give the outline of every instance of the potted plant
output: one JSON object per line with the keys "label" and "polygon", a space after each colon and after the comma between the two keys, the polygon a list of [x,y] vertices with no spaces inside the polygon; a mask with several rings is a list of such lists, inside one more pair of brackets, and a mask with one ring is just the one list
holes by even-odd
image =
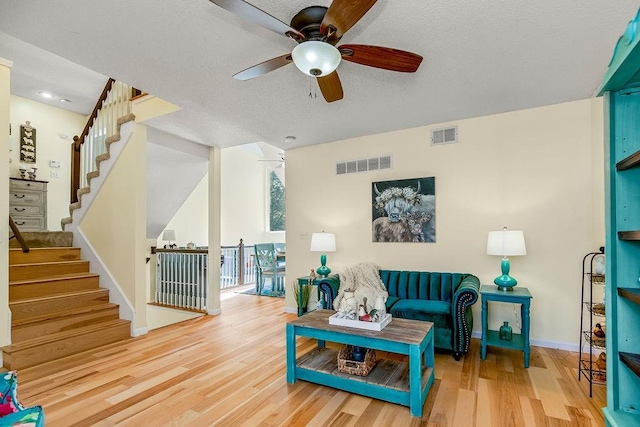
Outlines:
{"label": "potted plant", "polygon": [[[302,304],[302,311],[307,313],[307,309],[310,297],[311,291],[312,286],[308,284],[304,284],[300,286],[295,282],[293,282],[293,291],[295,299],[297,305]],[[301,291],[301,296],[300,294]]]}

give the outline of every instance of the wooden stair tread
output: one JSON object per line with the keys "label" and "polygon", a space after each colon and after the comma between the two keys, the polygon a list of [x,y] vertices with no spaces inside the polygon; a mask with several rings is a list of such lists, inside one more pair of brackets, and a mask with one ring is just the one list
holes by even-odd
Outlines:
{"label": "wooden stair tread", "polygon": [[56,281],[57,281],[70,279],[99,277],[100,274],[83,272],[84,273],[69,273],[62,275],[52,276],[48,276],[44,278],[38,279],[25,279],[10,281],[8,285],[14,285],[27,284]]}
{"label": "wooden stair tread", "polygon": [[12,353],[58,341],[77,336],[85,335],[90,333],[103,331],[108,328],[122,326],[131,324],[126,320],[118,319],[110,321],[98,323],[82,327],[43,336],[2,347],[1,350],[6,353]]}
{"label": "wooden stair tread", "polygon": [[[77,247],[42,247],[38,248],[30,248],[30,252],[45,251],[54,251],[58,250],[65,251],[73,249],[75,250],[79,250],[81,248]],[[9,248],[9,251],[16,252],[22,252],[22,248]]]}
{"label": "wooden stair tread", "polygon": [[88,261],[80,259],[78,260],[67,260],[59,261],[45,262],[31,263],[15,264],[11,264],[11,267],[24,267],[45,266],[63,264],[71,265],[78,264],[86,264],[89,262]]}
{"label": "wooden stair tread", "polygon": [[11,301],[9,304],[11,306],[42,301],[58,299],[63,299],[67,297],[72,296],[88,295],[93,293],[98,294],[108,294],[108,290],[103,288],[98,288],[98,289],[82,291],[67,292],[45,296],[33,298],[28,298]]}
{"label": "wooden stair tread", "polygon": [[87,305],[71,309],[66,309],[66,310],[53,313],[49,313],[37,316],[19,319],[12,319],[12,327],[21,326],[33,323],[40,322],[52,319],[57,319],[63,317],[68,317],[87,313],[97,311],[107,310],[118,306],[118,304],[107,302],[103,302],[97,304]]}

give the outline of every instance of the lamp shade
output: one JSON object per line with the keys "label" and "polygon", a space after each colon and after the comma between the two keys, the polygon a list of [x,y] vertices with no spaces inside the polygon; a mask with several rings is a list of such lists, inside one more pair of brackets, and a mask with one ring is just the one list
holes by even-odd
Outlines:
{"label": "lamp shade", "polygon": [[337,48],[330,44],[325,42],[314,40],[301,43],[294,48],[292,52],[292,57],[293,61],[299,70],[308,75],[317,77],[329,75],[337,68],[341,60],[341,55]]}
{"label": "lamp shade", "polygon": [[323,233],[313,233],[311,240],[310,251],[315,252],[336,252],[335,234],[329,233],[321,232]]}
{"label": "lamp shade", "polygon": [[527,254],[523,231],[519,230],[507,230],[506,227],[500,231],[492,231],[488,233],[487,248],[487,255],[510,256],[519,256]]}
{"label": "lamp shade", "polygon": [[175,230],[166,229],[163,233],[163,235],[162,240],[169,241],[177,240],[176,239],[176,235]]}

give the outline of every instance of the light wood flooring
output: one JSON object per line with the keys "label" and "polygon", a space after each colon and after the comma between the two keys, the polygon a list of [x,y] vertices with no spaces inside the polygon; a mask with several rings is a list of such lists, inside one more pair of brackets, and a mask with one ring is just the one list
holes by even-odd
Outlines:
{"label": "light wood flooring", "polygon": [[[522,352],[490,348],[486,361],[480,361],[480,341],[474,340],[470,352],[457,363],[449,353],[436,354],[435,371],[436,380],[426,401],[422,418],[411,417],[408,408],[301,381],[288,385],[285,379],[285,323],[296,316],[283,313],[283,299],[233,294],[222,302],[223,314],[188,321],[153,331],[146,335],[50,363],[19,370],[18,397],[27,405],[41,404],[44,408],[47,427],[72,426],[284,426],[604,426],[600,408],[605,406],[606,392],[604,386],[594,386],[594,399],[588,398],[588,383],[584,380],[577,382],[577,353],[533,347],[529,369],[523,369]],[[310,349],[316,344],[300,337],[297,345]]]}

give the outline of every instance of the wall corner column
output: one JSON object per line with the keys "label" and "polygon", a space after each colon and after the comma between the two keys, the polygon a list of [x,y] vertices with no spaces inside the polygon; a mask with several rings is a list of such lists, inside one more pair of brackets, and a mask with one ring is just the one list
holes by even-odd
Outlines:
{"label": "wall corner column", "polygon": [[0,210],[0,345],[11,344],[11,313],[9,309],[8,274],[9,270],[8,263],[8,256],[9,186],[9,159],[10,99],[10,71],[13,63],[0,57],[0,148],[4,154],[3,159],[0,163],[0,176],[4,177],[0,182],[0,205],[6,208]]}
{"label": "wall corner column", "polygon": [[208,278],[208,295],[207,308],[208,314],[216,315],[221,313],[220,298],[220,277],[221,231],[221,150],[217,147],[212,147],[209,153],[208,186],[209,197],[208,214],[208,221],[209,225],[208,229],[209,255]]}

